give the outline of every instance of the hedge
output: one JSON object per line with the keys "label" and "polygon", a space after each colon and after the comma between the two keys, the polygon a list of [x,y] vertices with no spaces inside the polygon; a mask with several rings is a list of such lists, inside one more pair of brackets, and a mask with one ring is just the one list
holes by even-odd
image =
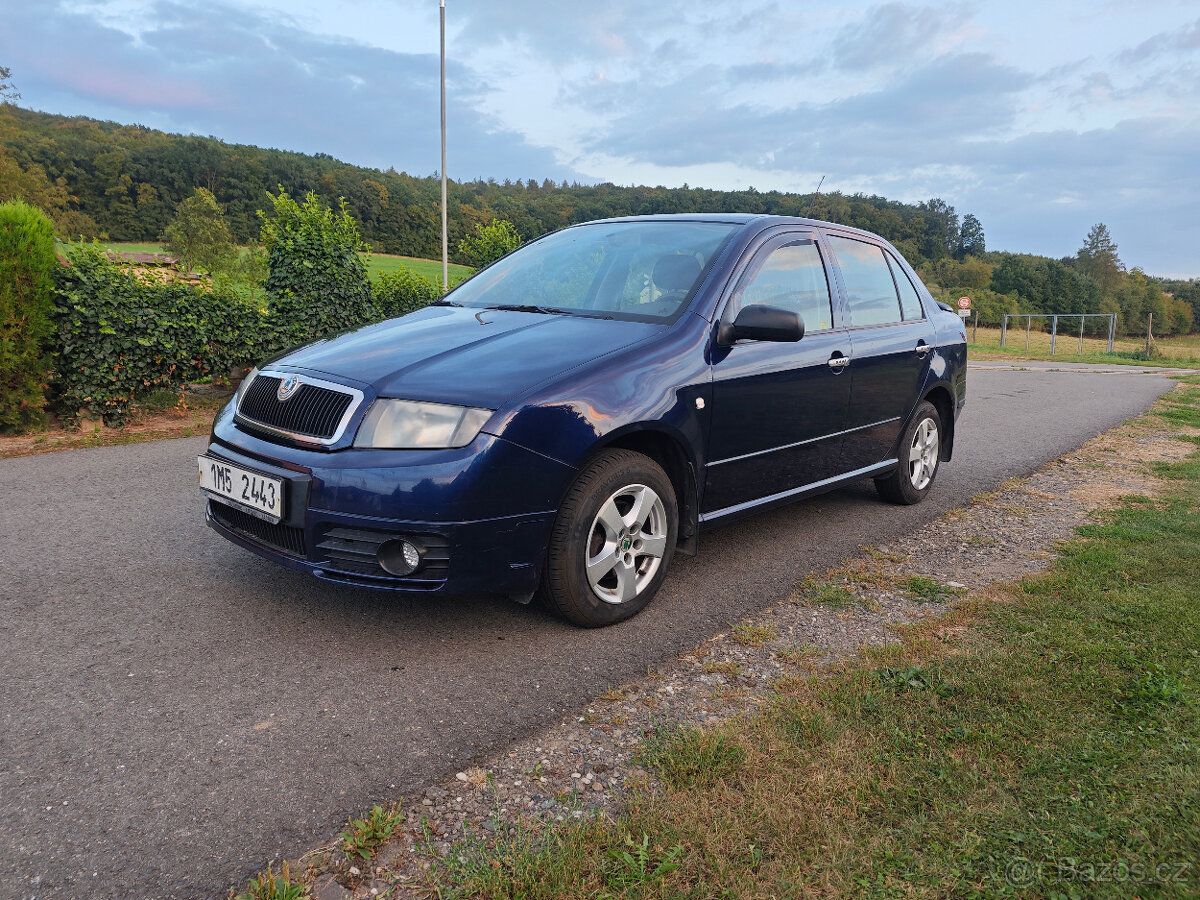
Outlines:
{"label": "hedge", "polygon": [[16,431],[39,425],[44,420],[45,387],[50,368],[47,356],[47,344],[53,332],[53,272],[55,261],[53,224],[43,212],[19,200],[0,203],[0,431]]}
{"label": "hedge", "polygon": [[81,413],[102,417],[107,425],[123,424],[136,397],[165,388],[179,389],[184,383],[228,375],[232,367],[258,362],[273,342],[265,313],[238,294],[228,290],[208,290],[179,282],[163,283],[138,274],[128,266],[112,261],[98,245],[73,246],[67,266],[57,266],[55,308],[58,402],[63,420],[71,422]]}
{"label": "hedge", "polygon": [[310,192],[302,205],[296,202],[280,187],[278,195],[267,194],[272,204],[272,216],[259,212],[262,222],[261,235],[268,254],[269,270],[266,287],[273,323],[284,347],[357,326],[372,320],[377,315],[365,265],[359,251],[367,249],[361,238],[357,224],[347,211],[344,199],[337,210],[331,209]]}
{"label": "hedge", "polygon": [[382,275],[363,302],[326,315],[312,309],[320,300],[310,292],[305,307],[265,310],[228,288],[211,290],[179,282],[163,283],[111,259],[99,245],[73,245],[68,252],[68,266],[56,266],[54,306],[57,404],[63,421],[75,422],[80,414],[102,418],[109,426],[123,424],[134,401],[150,392],[227,374],[234,367],[251,365],[297,342],[296,315],[311,329],[307,338],[400,315],[427,306],[441,295],[440,285],[407,270]]}
{"label": "hedge", "polygon": [[372,291],[377,317],[383,319],[404,315],[429,305],[441,297],[443,293],[440,281],[434,282],[401,266],[394,271],[382,273],[372,285]]}

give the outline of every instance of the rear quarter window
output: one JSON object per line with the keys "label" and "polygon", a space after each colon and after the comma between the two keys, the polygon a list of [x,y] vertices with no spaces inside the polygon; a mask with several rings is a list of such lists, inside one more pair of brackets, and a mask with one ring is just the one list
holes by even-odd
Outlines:
{"label": "rear quarter window", "polygon": [[897,259],[889,253],[888,258],[899,293],[902,312],[905,321],[924,318],[924,313],[917,291]]}

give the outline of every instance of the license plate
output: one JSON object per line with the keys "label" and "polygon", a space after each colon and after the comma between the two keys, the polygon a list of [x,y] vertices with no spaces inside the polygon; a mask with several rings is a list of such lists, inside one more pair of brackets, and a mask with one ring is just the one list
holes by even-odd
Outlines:
{"label": "license plate", "polygon": [[229,501],[264,519],[277,523],[283,518],[283,480],[240,467],[213,457],[202,455],[198,457],[200,487],[203,491]]}

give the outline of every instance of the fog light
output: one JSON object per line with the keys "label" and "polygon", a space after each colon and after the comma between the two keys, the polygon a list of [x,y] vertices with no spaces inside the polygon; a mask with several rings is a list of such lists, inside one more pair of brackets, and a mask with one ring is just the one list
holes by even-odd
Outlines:
{"label": "fog light", "polygon": [[421,561],[420,552],[414,544],[406,540],[397,539],[387,541],[380,546],[377,555],[378,561],[382,568],[389,573],[396,576],[405,576],[410,574],[418,568]]}

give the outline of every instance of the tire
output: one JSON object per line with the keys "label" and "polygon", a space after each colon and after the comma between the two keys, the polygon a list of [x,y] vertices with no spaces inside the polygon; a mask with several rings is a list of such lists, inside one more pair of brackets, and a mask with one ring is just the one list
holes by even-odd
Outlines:
{"label": "tire", "polygon": [[899,466],[886,477],[875,479],[876,490],[884,500],[895,504],[910,505],[921,502],[930,491],[939,469],[942,423],[937,409],[927,401],[922,401],[917,407],[900,440]]}
{"label": "tire", "polygon": [[648,604],[664,581],[674,552],[678,527],[678,508],[673,486],[662,468],[646,456],[628,450],[606,450],[582,470],[567,493],[553,525],[539,594],[542,603],[579,627],[603,627],[631,618]]}

